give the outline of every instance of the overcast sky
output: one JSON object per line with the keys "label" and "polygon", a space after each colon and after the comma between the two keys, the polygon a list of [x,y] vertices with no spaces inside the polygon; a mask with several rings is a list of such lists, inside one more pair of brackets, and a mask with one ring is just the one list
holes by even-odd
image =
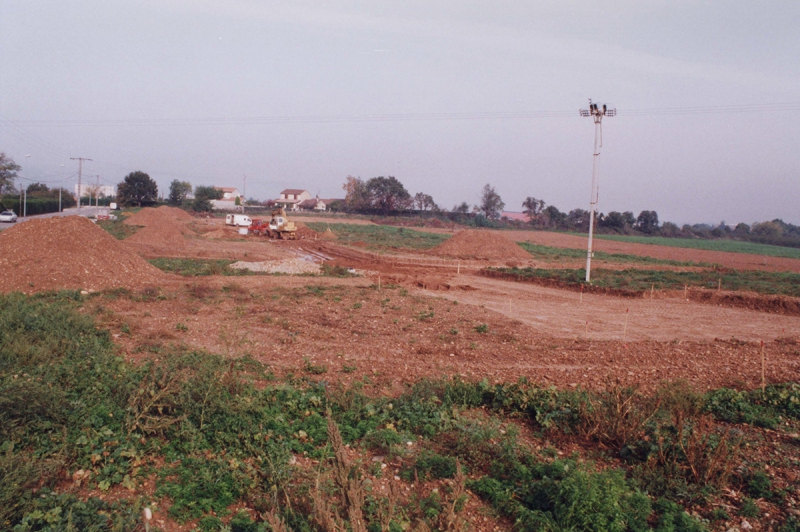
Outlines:
{"label": "overcast sky", "polygon": [[446,209],[463,201],[476,204],[483,184],[493,184],[511,211],[519,211],[526,195],[540,198],[564,211],[588,207],[595,126],[577,112],[592,99],[613,104],[620,114],[604,121],[604,143],[600,164],[600,212],[657,210],[661,221],[750,223],[776,218],[800,224],[800,1],[618,1],[601,8],[595,2],[489,1],[306,2],[153,0],[0,0],[0,148],[23,166],[22,175],[32,180],[76,183],[77,163],[68,157],[92,158],[83,171],[113,185],[134,169],[148,172],[164,192],[175,178],[195,185],[242,186],[247,175],[247,197],[274,198],[284,188],[301,188],[324,197],[342,197],[345,176],[396,176],[412,194],[423,191]]}

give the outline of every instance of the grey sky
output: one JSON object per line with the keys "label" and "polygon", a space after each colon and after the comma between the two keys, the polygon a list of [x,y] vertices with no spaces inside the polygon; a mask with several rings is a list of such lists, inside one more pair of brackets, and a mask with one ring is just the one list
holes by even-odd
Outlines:
{"label": "grey sky", "polygon": [[[612,2],[601,8],[589,2],[471,1],[334,2],[57,0],[0,0],[0,148],[21,164],[26,178],[54,181],[76,173],[78,164],[67,157],[89,157],[85,172],[115,184],[133,169],[147,171],[165,191],[173,178],[198,184],[242,187],[242,174],[248,175],[247,195],[266,200],[287,187],[304,188],[323,197],[340,197],[345,176],[395,175],[412,193],[427,192],[444,208],[465,201],[476,203],[483,184],[494,184],[510,210],[518,210],[529,194],[565,210],[588,207],[594,127],[577,113],[589,97],[616,105],[620,115],[605,122],[600,188],[600,211],[655,209],[663,222],[754,222],[778,217],[800,224],[800,152],[797,148],[800,91],[800,1],[733,2],[655,1]],[[773,110],[710,112],[714,106],[788,104]],[[696,108],[705,112],[689,113],[657,110]]]}

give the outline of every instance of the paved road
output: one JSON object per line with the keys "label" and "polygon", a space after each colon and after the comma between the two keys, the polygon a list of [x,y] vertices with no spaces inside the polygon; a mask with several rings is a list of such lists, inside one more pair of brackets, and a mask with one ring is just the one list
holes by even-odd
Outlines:
{"label": "paved road", "polygon": [[[83,206],[79,213],[77,207],[66,209],[62,212],[50,213],[39,215],[18,218],[17,223],[22,223],[29,220],[40,218],[44,218],[59,217],[77,215],[88,217],[95,216],[99,213],[104,214],[108,213],[108,207],[91,207]],[[0,231],[16,225],[12,223],[0,223]]]}

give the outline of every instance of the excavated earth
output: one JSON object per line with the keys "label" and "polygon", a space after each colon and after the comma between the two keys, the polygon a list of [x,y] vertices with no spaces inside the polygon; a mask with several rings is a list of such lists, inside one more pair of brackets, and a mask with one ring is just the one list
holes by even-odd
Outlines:
{"label": "excavated earth", "polygon": [[0,292],[19,291],[29,293],[47,290],[78,289],[91,291],[121,287],[134,288],[164,283],[167,276],[140,257],[85,217],[71,216],[62,218],[44,218],[27,221],[0,233]]}
{"label": "excavated earth", "polygon": [[[367,376],[392,385],[452,373],[507,382],[522,377],[563,386],[598,386],[608,377],[631,379],[651,388],[664,379],[685,378],[701,387],[737,384],[754,387],[760,380],[760,341],[765,341],[766,379],[773,381],[800,380],[800,316],[768,312],[756,305],[751,308],[726,307],[724,299],[759,298],[756,294],[723,293],[706,302],[672,293],[657,293],[651,298],[580,292],[480,276],[485,266],[528,265],[530,257],[511,241],[491,231],[462,231],[434,250],[383,255],[337,244],[310,229],[296,241],[272,241],[260,236],[242,236],[219,219],[197,219],[175,208],[144,209],[125,222],[141,228],[133,236],[119,242],[82,217],[31,221],[0,233],[0,290],[32,292],[60,288],[102,289],[124,287],[150,295],[155,289],[164,297],[119,297],[110,293],[91,298],[109,312],[100,313],[129,357],[139,358],[154,350],[147,346],[178,343],[228,355],[249,353],[281,372],[297,372],[306,359],[331,367],[325,379],[347,381]],[[279,275],[184,277],[162,274],[141,257],[218,258],[240,261],[263,271],[303,273],[307,276]],[[323,261],[360,272],[358,278],[307,277],[316,267],[298,267]]]}

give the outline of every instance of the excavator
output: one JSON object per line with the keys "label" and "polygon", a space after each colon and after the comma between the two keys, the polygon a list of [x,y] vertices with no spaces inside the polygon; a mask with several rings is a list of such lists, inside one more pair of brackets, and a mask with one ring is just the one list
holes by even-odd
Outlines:
{"label": "excavator", "polygon": [[282,207],[271,211],[271,218],[268,223],[260,219],[254,219],[249,229],[251,232],[266,236],[272,239],[296,240],[296,225],[288,219],[284,209]]}

